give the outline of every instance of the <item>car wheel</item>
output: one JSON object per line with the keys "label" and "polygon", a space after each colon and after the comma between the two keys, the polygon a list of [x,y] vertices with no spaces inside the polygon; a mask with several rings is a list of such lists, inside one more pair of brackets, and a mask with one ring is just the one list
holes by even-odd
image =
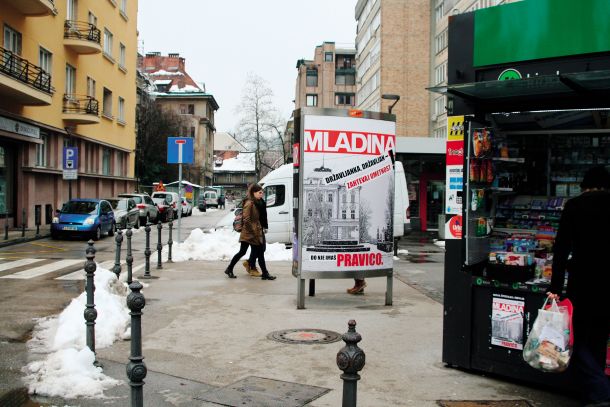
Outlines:
{"label": "car wheel", "polygon": [[56,240],[59,238],[59,234],[57,232],[53,232],[52,230],[51,235],[51,239]]}
{"label": "car wheel", "polygon": [[101,237],[101,228],[102,227],[98,226],[93,234],[92,238],[96,241],[100,239]]}
{"label": "car wheel", "polygon": [[138,216],[136,220],[135,228],[138,229],[140,228],[140,219]]}
{"label": "car wheel", "polygon": [[126,218],[122,223],[121,225],[121,229],[127,229],[128,225]]}
{"label": "car wheel", "polygon": [[114,223],[112,223],[110,228],[108,232],[108,236],[113,236],[116,230],[116,224]]}

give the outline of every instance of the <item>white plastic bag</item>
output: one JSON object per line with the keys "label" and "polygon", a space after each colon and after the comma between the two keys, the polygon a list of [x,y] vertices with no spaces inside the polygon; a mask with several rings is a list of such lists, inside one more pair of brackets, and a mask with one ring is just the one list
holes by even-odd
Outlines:
{"label": "white plastic bag", "polygon": [[571,315],[566,307],[559,307],[556,301],[553,299],[549,308],[544,309],[549,299],[547,298],[544,303],[538,314],[523,350],[523,358],[532,367],[545,372],[562,372],[567,369],[572,351],[570,340]]}

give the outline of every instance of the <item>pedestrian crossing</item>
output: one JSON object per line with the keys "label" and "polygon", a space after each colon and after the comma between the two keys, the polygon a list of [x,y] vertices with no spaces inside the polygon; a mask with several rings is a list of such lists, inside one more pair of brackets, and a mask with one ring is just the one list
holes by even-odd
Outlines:
{"label": "pedestrian crossing", "polygon": [[[29,258],[22,259],[4,262],[0,262],[0,273],[8,272],[9,274],[1,275],[0,279],[17,279],[26,280],[44,276],[51,273],[66,271],[70,273],[53,278],[55,280],[74,281],[85,280],[86,275],[84,269],[85,260],[81,259],[69,259],[57,260]],[[107,260],[98,264],[98,268],[104,268],[112,271],[114,266],[114,261]],[[132,267],[132,273],[135,273],[146,266],[142,263]],[[124,259],[121,263],[121,273],[127,272],[127,266]],[[75,270],[76,265],[81,266]]]}

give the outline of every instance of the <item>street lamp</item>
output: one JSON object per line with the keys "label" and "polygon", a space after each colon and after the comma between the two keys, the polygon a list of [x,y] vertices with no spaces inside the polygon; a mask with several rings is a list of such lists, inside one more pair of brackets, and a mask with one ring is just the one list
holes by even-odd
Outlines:
{"label": "street lamp", "polygon": [[400,99],[400,96],[395,94],[382,94],[381,98],[383,99],[390,100],[394,100],[394,103],[389,106],[388,110],[389,114],[391,114],[393,108]]}

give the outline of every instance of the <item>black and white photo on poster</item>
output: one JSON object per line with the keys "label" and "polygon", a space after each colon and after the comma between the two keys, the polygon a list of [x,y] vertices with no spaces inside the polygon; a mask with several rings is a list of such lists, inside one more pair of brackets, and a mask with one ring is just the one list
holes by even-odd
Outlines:
{"label": "black and white photo on poster", "polygon": [[301,235],[303,271],[369,270],[391,269],[393,264],[393,224],[392,207],[394,191],[394,180],[395,122],[380,120],[330,116],[305,116],[303,136],[303,159],[300,167],[303,172],[302,226]]}
{"label": "black and white photo on poster", "polygon": [[493,294],[492,301],[491,336],[491,344],[503,347],[522,350],[524,345],[523,336],[525,299],[521,297],[499,294]]}

